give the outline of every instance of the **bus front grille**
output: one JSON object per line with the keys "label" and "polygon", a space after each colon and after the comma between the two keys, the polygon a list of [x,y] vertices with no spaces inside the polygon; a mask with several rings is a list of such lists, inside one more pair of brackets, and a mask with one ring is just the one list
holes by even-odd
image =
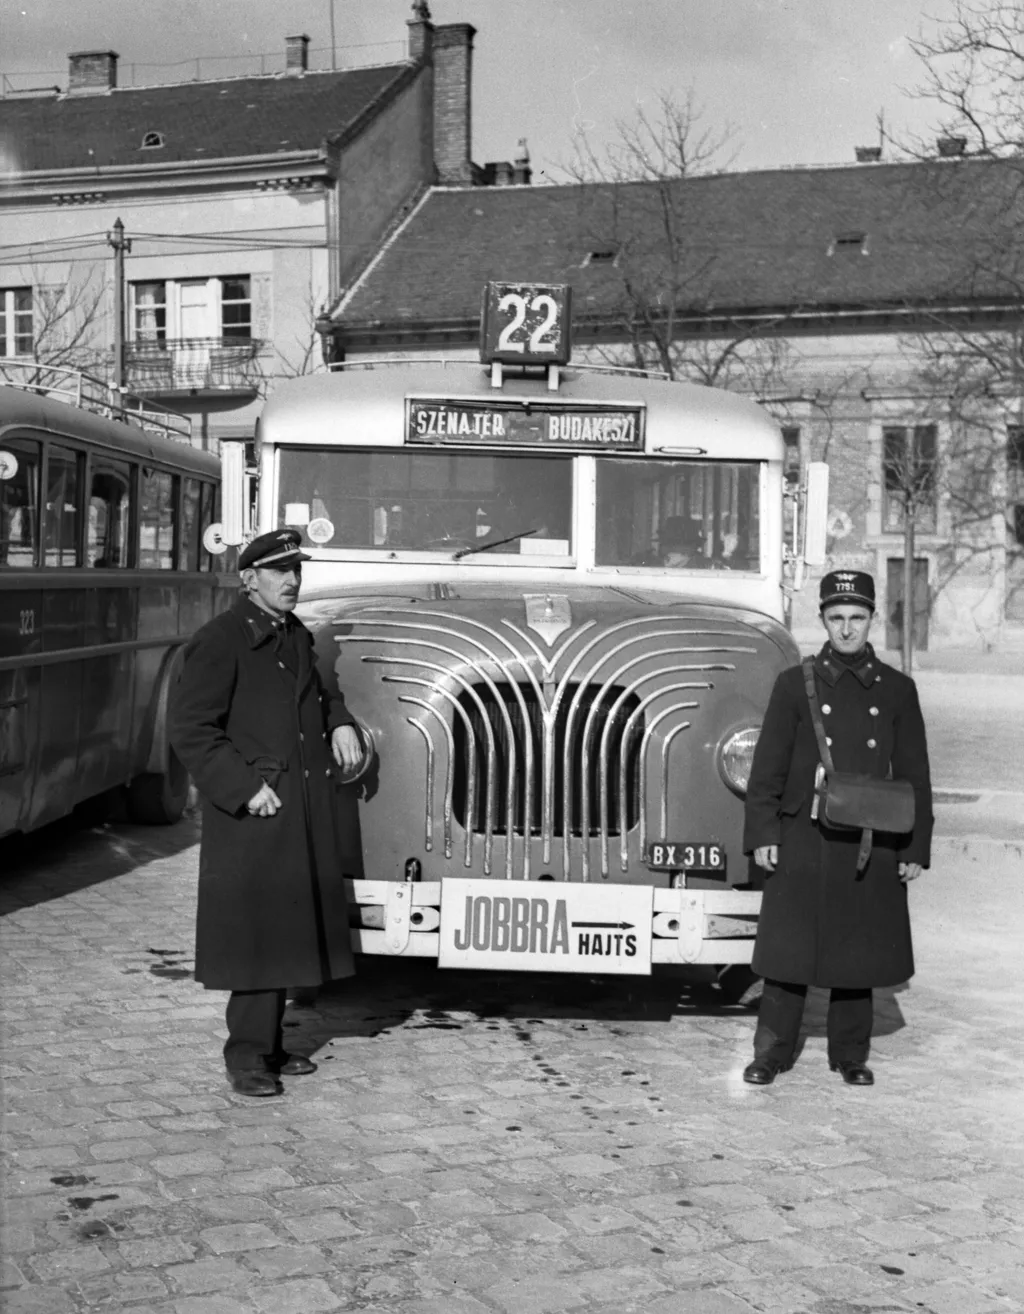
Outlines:
{"label": "bus front grille", "polygon": [[[636,715],[641,700],[621,686],[566,684],[556,711],[547,713],[532,685],[503,682],[475,685],[459,694],[454,730],[453,813],[460,825],[470,832],[485,833],[489,810],[494,834],[541,835],[544,813],[551,815],[550,834],[558,838],[621,834],[636,827],[640,815],[639,754],[645,728],[644,715]],[[545,810],[545,790],[549,796],[549,808]]]}

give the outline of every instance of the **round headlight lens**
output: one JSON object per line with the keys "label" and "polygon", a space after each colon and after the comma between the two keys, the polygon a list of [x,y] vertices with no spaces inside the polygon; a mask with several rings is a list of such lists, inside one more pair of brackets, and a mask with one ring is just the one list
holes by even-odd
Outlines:
{"label": "round headlight lens", "polygon": [[750,726],[733,731],[722,744],[719,755],[719,764],[721,773],[726,784],[738,794],[746,794],[752,766],[754,750],[760,734],[760,726]]}

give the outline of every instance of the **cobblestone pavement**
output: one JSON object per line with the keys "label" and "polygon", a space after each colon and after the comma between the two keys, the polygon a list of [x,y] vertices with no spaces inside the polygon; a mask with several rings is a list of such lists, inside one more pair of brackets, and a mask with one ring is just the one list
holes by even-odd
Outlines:
{"label": "cobblestone pavement", "polygon": [[10,1314],[120,1309],[168,1314],[365,1310],[402,1314],[743,1314],[863,1314],[880,1311],[981,1314],[1024,1309],[1024,1059],[1020,1042],[1019,946],[1024,938],[1022,862],[1011,846],[942,839],[933,870],[913,888],[919,975],[906,990],[879,992],[874,1089],[847,1088],[826,1067],[820,998],[812,998],[807,1042],[797,1067],[764,1091],[741,1083],[755,1021],[700,977],[621,981],[440,972],[430,964],[374,961],[288,1018],[293,1049],[318,1056],[318,1073],[289,1081],[283,1099],[242,1100],[227,1089],[219,1064],[224,996],[200,990],[189,974],[197,847],[194,821],[162,832],[130,827],[50,834],[4,849],[0,898],[3,974],[6,1218],[3,1240],[3,1307]]}

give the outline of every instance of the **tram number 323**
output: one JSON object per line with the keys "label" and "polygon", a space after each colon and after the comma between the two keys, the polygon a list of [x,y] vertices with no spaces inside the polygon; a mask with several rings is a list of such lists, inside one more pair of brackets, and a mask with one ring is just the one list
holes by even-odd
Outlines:
{"label": "tram number 323", "polygon": [[570,306],[571,288],[567,285],[489,283],[485,289],[481,328],[481,357],[487,363],[495,361],[523,364],[566,364],[570,354]]}
{"label": "tram number 323", "polygon": [[18,633],[22,636],[27,636],[35,633],[36,625],[35,609],[24,609],[19,611],[19,626]]}

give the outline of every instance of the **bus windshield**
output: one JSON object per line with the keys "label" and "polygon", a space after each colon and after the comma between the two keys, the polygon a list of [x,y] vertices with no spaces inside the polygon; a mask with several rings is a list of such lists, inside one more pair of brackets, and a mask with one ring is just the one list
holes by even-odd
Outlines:
{"label": "bus windshield", "polygon": [[705,461],[598,459],[596,489],[596,565],[648,568],[760,570],[759,497],[759,465],[755,462],[710,462]]}
{"label": "bus windshield", "polygon": [[572,525],[573,458],[568,456],[526,456],[476,452],[284,448],[280,454],[278,523],[302,529],[305,540],[317,547],[387,551],[425,551],[471,557],[469,552],[568,558],[573,554]]}

